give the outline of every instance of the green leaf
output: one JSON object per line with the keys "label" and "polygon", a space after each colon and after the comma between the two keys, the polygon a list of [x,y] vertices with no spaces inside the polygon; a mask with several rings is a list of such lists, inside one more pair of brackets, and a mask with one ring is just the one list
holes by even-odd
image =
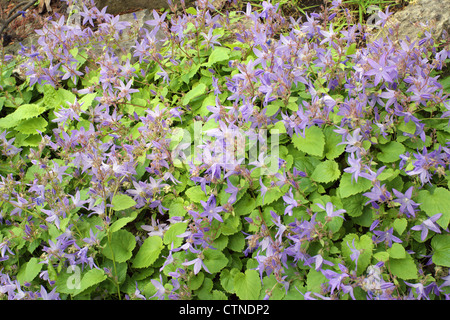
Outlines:
{"label": "green leaf", "polygon": [[207,249],[203,252],[205,259],[203,260],[206,266],[211,273],[214,274],[220,271],[228,264],[228,260],[224,253],[218,250],[214,249]]}
{"label": "green leaf", "polygon": [[230,271],[227,267],[227,269],[223,269],[220,274],[220,283],[225,290],[230,293],[235,293],[234,283],[234,279],[236,275],[240,273],[238,268],[232,268]]}
{"label": "green leaf", "polygon": [[356,53],[356,43],[353,43],[347,48],[346,55],[354,55],[352,54]]}
{"label": "green leaf", "polygon": [[378,252],[373,254],[373,256],[377,261],[381,261],[385,262],[389,260],[389,254],[387,252],[383,251],[382,252]]}
{"label": "green leaf", "polygon": [[87,94],[77,101],[80,103],[81,107],[82,110],[86,111],[92,104],[92,103],[97,95],[97,93],[90,93],[92,94]]}
{"label": "green leaf", "polygon": [[107,275],[104,274],[104,270],[102,269],[93,268],[85,273],[81,281],[81,288],[74,293],[74,297],[75,296],[81,293],[90,287],[91,287],[100,283],[106,279]]}
{"label": "green leaf", "polygon": [[336,158],[344,152],[346,147],[344,144],[338,144],[342,142],[342,136],[335,132],[333,127],[327,127],[323,130],[325,137],[325,142],[324,151],[326,158],[331,159],[329,160],[334,159]]}
{"label": "green leaf", "polygon": [[148,267],[158,258],[160,253],[164,246],[161,237],[157,236],[153,236],[146,239],[140,248],[133,261],[132,267],[137,268],[144,268]]}
{"label": "green leaf", "polygon": [[113,206],[113,210],[118,211],[124,210],[132,207],[136,205],[136,201],[133,200],[130,196],[123,194],[116,194],[113,198],[111,202]]}
{"label": "green leaf", "polygon": [[205,276],[203,272],[199,272],[198,274],[191,277],[190,276],[189,282],[189,286],[190,290],[197,290],[203,283]]}
{"label": "green leaf", "polygon": [[[186,196],[193,202],[200,203],[200,201],[207,201],[208,197],[205,193],[201,188],[201,186],[195,186],[188,188],[185,192]],[[206,190],[208,191],[209,187],[207,185],[205,189]]]}
{"label": "green leaf", "polygon": [[232,235],[229,238],[229,242],[227,248],[236,252],[241,252],[244,250],[245,244],[245,239],[244,235],[240,232],[239,232]]}
{"label": "green leaf", "polygon": [[450,93],[450,76],[447,76],[447,77],[439,81],[443,87],[443,90],[447,92],[448,93]]}
{"label": "green leaf", "polygon": [[33,135],[29,135],[27,138],[23,140],[23,142],[18,144],[19,147],[24,146],[31,146],[35,147],[39,145],[42,140],[42,138],[40,134],[31,134]]}
{"label": "green leaf", "polygon": [[38,275],[41,270],[43,266],[44,265],[39,263],[40,260],[37,258],[31,258],[28,262],[22,265],[17,275],[17,280],[21,283],[19,284],[24,285],[26,282],[29,283]]}
{"label": "green leaf", "polygon": [[391,248],[390,248],[386,251],[388,252],[390,257],[396,259],[404,259],[406,256],[406,252],[404,248],[401,244],[397,243],[393,243]]}
{"label": "green leaf", "polygon": [[341,200],[343,205],[343,209],[345,209],[347,214],[352,217],[358,217],[362,215],[365,204],[368,200],[361,194],[355,194]]}
{"label": "green leaf", "polygon": [[[280,109],[281,105],[281,104],[279,100],[275,100],[275,101],[267,105],[266,110],[266,111],[265,115],[268,117],[272,116]],[[277,123],[281,123],[284,127],[284,123],[282,121],[278,121]]]}
{"label": "green leaf", "polygon": [[395,231],[400,235],[403,233],[407,226],[407,220],[405,218],[401,218],[399,219],[395,219],[393,225]]}
{"label": "green leaf", "polygon": [[198,290],[197,294],[199,299],[202,300],[209,300],[213,299],[212,296],[211,291],[213,287],[213,283],[211,279],[209,278],[205,278],[201,287],[200,290]]}
{"label": "green leaf", "polygon": [[115,232],[111,234],[111,243],[107,242],[103,250],[104,256],[111,260],[113,260],[119,263],[124,262],[128,260],[132,257],[132,252],[136,245],[136,241],[134,235],[128,231],[122,229]]}
{"label": "green leaf", "polygon": [[306,283],[307,287],[307,291],[309,291],[319,293],[322,291],[322,285],[328,283],[328,279],[319,271],[314,270],[316,269],[310,269],[307,276]]}
{"label": "green leaf", "polygon": [[264,200],[262,197],[261,193],[258,194],[256,201],[256,205],[258,206],[271,204],[273,202],[279,199],[283,194],[283,192],[278,188],[280,187],[271,187],[273,188],[269,188],[269,189],[264,196]]}
{"label": "green leaf", "polygon": [[69,266],[65,271],[57,275],[56,282],[56,287],[58,288],[58,292],[60,293],[72,295],[81,290],[81,279],[82,275],[81,272],[81,268],[78,266],[73,267]]}
{"label": "green leaf", "polygon": [[68,103],[74,103],[76,97],[72,92],[62,88],[60,88],[56,91],[56,95],[59,101],[60,101],[60,105],[62,105],[65,109],[68,105]]}
{"label": "green leaf", "polygon": [[255,270],[246,269],[245,273],[240,272],[235,276],[234,280],[234,284],[236,295],[242,300],[257,300],[259,297],[261,289],[261,281],[258,272]]}
{"label": "green leaf", "polygon": [[35,104],[24,104],[17,108],[14,112],[9,114],[5,117],[0,119],[0,128],[11,128],[17,125],[20,121],[36,117],[43,113],[46,109]]}
{"label": "green leaf", "polygon": [[293,135],[291,139],[295,147],[300,150],[311,155],[320,157],[323,155],[325,144],[325,137],[322,129],[316,126],[309,127],[305,131],[305,138],[296,134]]}
{"label": "green leaf", "polygon": [[215,102],[216,97],[215,97],[214,93],[210,93],[203,101],[200,109],[196,111],[200,116],[205,116],[209,114],[210,114],[210,111],[206,108],[209,106],[215,106],[216,103]]}
{"label": "green leaf", "polygon": [[17,126],[16,130],[22,133],[27,134],[36,134],[38,130],[42,132],[44,132],[46,127],[48,123],[45,119],[41,117],[36,117],[38,118],[34,118],[23,121]]}
{"label": "green leaf", "polygon": [[231,215],[227,217],[221,225],[221,233],[224,235],[231,235],[237,233],[240,229],[240,217]]}
{"label": "green leaf", "polygon": [[386,168],[388,169],[384,169],[378,177],[379,182],[380,181],[384,181],[386,180],[391,181],[397,177],[399,175],[400,171],[399,169],[395,170],[391,168]]}
{"label": "green leaf", "polygon": [[187,105],[193,99],[198,97],[203,94],[206,90],[206,85],[202,83],[200,83],[196,86],[185,95],[182,102],[183,102],[183,105]]}
{"label": "green leaf", "polygon": [[212,290],[212,296],[212,300],[228,300],[228,298],[224,292],[217,290]]}
{"label": "green leaf", "polygon": [[450,267],[450,236],[447,234],[443,235],[436,235],[432,238],[431,243],[433,250],[432,260],[434,264],[443,266],[448,267]]}
{"label": "green leaf", "polygon": [[394,162],[398,160],[400,160],[400,155],[404,153],[405,153],[405,147],[400,143],[396,141],[392,141],[383,145],[379,145],[379,147],[381,151],[377,155],[378,160],[379,160],[385,163]]}
{"label": "green leaf", "polygon": [[[342,241],[341,246],[341,251],[344,258],[349,265],[355,267],[355,263],[350,257],[352,253],[350,248],[356,248],[356,249],[360,251],[360,254],[357,261],[357,274],[360,275],[364,272],[369,265],[371,261],[372,253],[374,245],[371,238],[367,235],[363,235],[360,237],[356,234],[350,233],[345,236]],[[353,246],[353,239],[354,241],[354,247]]]}
{"label": "green leaf", "polygon": [[171,224],[168,230],[164,233],[163,242],[166,245],[170,247],[171,243],[173,243],[174,247],[174,248],[178,248],[182,243],[183,242],[183,238],[177,237],[179,235],[185,232],[185,231],[187,227],[187,223],[182,222],[178,222],[180,223]]}
{"label": "green leaf", "polygon": [[388,263],[391,273],[401,279],[406,280],[417,279],[418,277],[418,271],[413,258],[408,254],[406,254],[406,257],[402,259],[389,259]]}
{"label": "green leaf", "polygon": [[277,301],[282,300],[285,295],[286,290],[285,292],[284,287],[282,290],[282,285],[278,282],[274,274],[273,273],[269,276],[263,278],[263,287],[260,294],[260,299],[262,300],[266,294],[266,292],[271,292],[270,300]]}
{"label": "green leaf", "polygon": [[172,200],[169,206],[169,216],[171,217],[176,216],[183,217],[186,213],[187,212],[185,208],[184,207],[184,201],[180,198],[178,198],[173,201]]}
{"label": "green leaf", "polygon": [[255,209],[257,205],[255,200],[251,195],[247,193],[234,205],[234,209],[237,215],[246,215],[250,213]]}
{"label": "green leaf", "polygon": [[368,190],[372,187],[372,183],[368,179],[362,178],[360,177],[357,182],[353,180],[353,183],[352,180],[352,176],[350,173],[344,172],[342,175],[340,180],[339,191],[341,198],[346,198],[352,195],[353,195],[364,192]]}
{"label": "green leaf", "polygon": [[138,213],[135,211],[131,213],[132,214],[128,217],[124,217],[117,220],[111,225],[110,230],[111,233],[115,232],[119,230],[127,224],[132,221],[136,218]]}
{"label": "green leaf", "polygon": [[206,65],[210,67],[211,66],[215,63],[223,61],[228,61],[230,57],[228,52],[232,51],[228,48],[222,47],[215,47],[209,57],[208,62]]}
{"label": "green leaf", "polygon": [[416,124],[412,121],[404,122],[406,121],[401,121],[397,128],[398,129],[402,131],[410,134],[414,134],[416,131]]}
{"label": "green leaf", "polygon": [[[194,64],[190,67],[183,65],[183,68],[189,68],[189,72],[185,70],[181,77],[180,78],[187,84],[191,83],[190,82],[190,79],[196,75],[200,67],[200,65],[198,64]],[[175,91],[174,87],[172,87],[178,80],[177,78],[176,80],[172,81],[171,82],[171,89]],[[155,80],[160,76],[156,75],[155,75]]]}
{"label": "green leaf", "polygon": [[270,134],[282,134],[286,133],[286,129],[285,124],[281,121],[279,121],[274,124],[274,125],[270,130]]}
{"label": "green leaf", "polygon": [[322,162],[316,167],[311,176],[311,179],[317,182],[324,183],[326,183],[337,180],[339,178],[340,174],[339,166],[338,165],[335,161],[331,160],[327,160],[323,162]]}
{"label": "green leaf", "polygon": [[436,221],[443,229],[447,229],[450,221],[450,191],[442,187],[438,187],[432,192],[425,190],[421,190],[418,195],[418,198],[416,202],[420,203],[420,208],[430,217],[436,215],[434,214],[442,213],[442,217]]}

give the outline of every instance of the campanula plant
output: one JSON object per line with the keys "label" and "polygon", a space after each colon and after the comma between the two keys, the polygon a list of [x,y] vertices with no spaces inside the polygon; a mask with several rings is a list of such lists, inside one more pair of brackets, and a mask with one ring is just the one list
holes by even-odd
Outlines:
{"label": "campanula plant", "polygon": [[0,296],[4,299],[217,299],[448,299],[450,294],[449,272],[450,262],[450,202],[449,90],[440,74],[450,58],[448,37],[436,38],[425,28],[420,40],[398,39],[388,11],[380,11],[378,25],[389,28],[388,37],[375,39],[358,23],[336,29],[334,21],[352,20],[342,1],[332,1],[327,9],[296,19],[280,15],[279,5],[264,1],[257,11],[249,2],[241,12],[218,12],[209,1],[199,0],[192,8],[170,4],[171,11],[154,12],[143,28],[98,9],[88,1],[79,1],[81,24],[69,24],[64,16],[51,20],[39,31],[38,46],[22,47],[20,67],[27,77],[21,90],[28,93],[23,101],[6,94],[1,106],[8,111],[0,120],[2,168],[10,164],[15,170],[0,170]]}

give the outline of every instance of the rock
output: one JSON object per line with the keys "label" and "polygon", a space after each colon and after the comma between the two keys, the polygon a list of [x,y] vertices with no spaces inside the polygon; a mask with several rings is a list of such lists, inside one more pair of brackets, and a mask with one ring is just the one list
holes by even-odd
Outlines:
{"label": "rock", "polygon": [[[169,9],[168,0],[95,0],[96,7],[100,10],[106,6],[107,6],[107,13],[114,14],[118,14],[126,12],[130,12],[145,9],[153,10],[154,9],[163,9],[161,8]],[[177,4],[178,8],[182,7],[181,6],[180,0],[172,0],[172,4]],[[188,6],[193,4],[195,0],[185,0],[185,5]]]}
{"label": "rock", "polygon": [[388,35],[388,28],[398,24],[398,35],[399,39],[405,39],[407,35],[412,41],[420,39],[421,25],[429,27],[429,30],[432,35],[438,38],[442,37],[445,33],[450,34],[450,1],[434,0],[416,0],[401,10],[392,15],[389,21],[383,29],[374,30],[375,38]]}

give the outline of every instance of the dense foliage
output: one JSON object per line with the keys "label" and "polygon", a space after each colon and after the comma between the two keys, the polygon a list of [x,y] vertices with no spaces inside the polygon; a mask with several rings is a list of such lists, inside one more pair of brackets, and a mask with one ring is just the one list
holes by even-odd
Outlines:
{"label": "dense foliage", "polygon": [[[242,12],[217,12],[206,0],[199,0],[193,8],[156,13],[143,29],[82,2],[81,25],[67,23],[63,16],[38,31],[39,46],[21,49],[20,59],[4,55],[1,70],[0,116],[1,139],[0,196],[0,297],[7,299],[339,299],[446,299],[450,297],[450,239],[448,232],[450,217],[449,80],[438,75],[450,58],[448,35],[436,40],[424,24],[419,41],[397,40],[395,25],[389,29],[389,37],[373,40],[362,24],[351,24],[350,14],[339,0],[333,1],[327,9],[297,20],[280,15],[278,6],[264,1],[260,10],[253,10],[249,3]],[[377,26],[388,28],[390,12],[378,12]],[[17,66],[27,76],[23,83],[13,75]],[[131,50],[124,44],[132,40]]]}

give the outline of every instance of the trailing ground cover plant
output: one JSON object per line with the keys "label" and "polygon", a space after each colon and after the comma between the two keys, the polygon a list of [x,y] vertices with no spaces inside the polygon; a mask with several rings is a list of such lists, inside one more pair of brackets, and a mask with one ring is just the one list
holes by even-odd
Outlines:
{"label": "trailing ground cover plant", "polygon": [[[425,27],[421,41],[396,40],[394,25],[389,38],[371,41],[361,24],[335,30],[333,20],[352,19],[339,0],[321,13],[307,15],[303,21],[279,15],[278,6],[264,1],[258,12],[248,3],[243,12],[219,13],[206,1],[198,1],[195,7],[156,13],[143,29],[80,1],[82,25],[70,25],[62,16],[39,30],[39,46],[20,51],[25,60],[20,66],[27,76],[22,91],[31,92],[26,100],[2,105],[8,111],[0,121],[2,146],[0,252],[0,295],[6,299],[355,299],[449,299],[450,237],[449,126],[450,104],[447,81],[438,77],[450,57],[448,38],[435,39]],[[389,11],[380,11],[378,24],[389,26]],[[120,43],[125,39],[135,39],[130,53]],[[9,71],[2,71],[2,77],[10,77]]]}

